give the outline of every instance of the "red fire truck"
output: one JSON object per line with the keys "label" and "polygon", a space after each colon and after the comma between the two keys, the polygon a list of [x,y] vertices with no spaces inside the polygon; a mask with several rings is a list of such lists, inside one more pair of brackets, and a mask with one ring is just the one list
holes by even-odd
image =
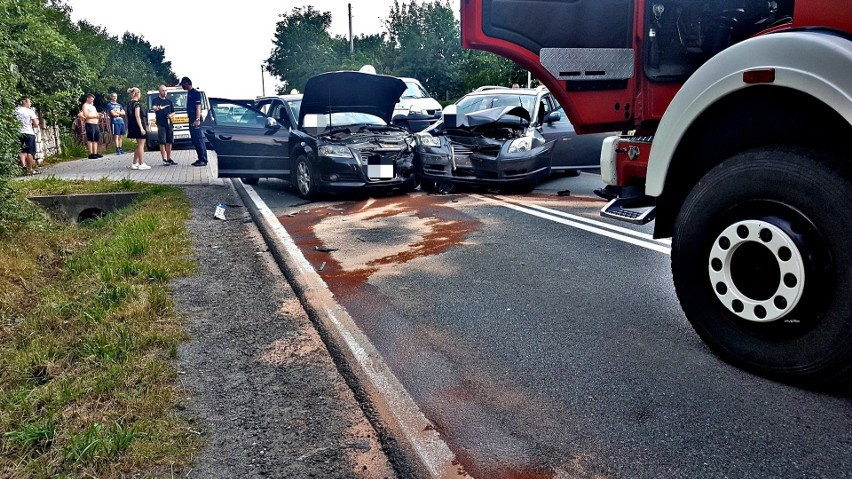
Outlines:
{"label": "red fire truck", "polygon": [[852,382],[852,156],[846,146],[852,139],[852,0],[461,0],[462,46],[497,53],[528,69],[552,91],[579,132],[629,131],[606,141],[601,154],[602,194],[611,198],[601,215],[640,224],[654,220],[655,237],[672,237],[672,268],[675,287],[684,312],[698,334],[721,358],[760,374],[800,384],[837,386]]}

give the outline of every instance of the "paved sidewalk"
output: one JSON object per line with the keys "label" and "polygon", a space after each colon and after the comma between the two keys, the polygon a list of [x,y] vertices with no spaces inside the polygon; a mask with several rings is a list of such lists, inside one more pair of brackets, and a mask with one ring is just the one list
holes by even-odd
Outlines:
{"label": "paved sidewalk", "polygon": [[[110,154],[98,159],[85,159],[65,162],[55,165],[42,167],[43,175],[52,175],[62,179],[99,179],[104,178],[112,180],[127,179],[158,184],[181,185],[205,185],[226,186],[225,180],[217,178],[217,158],[215,152],[208,150],[209,162],[207,167],[194,167],[190,165],[197,159],[196,151],[190,147],[173,150],[172,159],[179,164],[170,166],[163,166],[159,151],[145,152],[144,161],[153,168],[149,170],[131,170],[132,152],[127,152],[123,155]],[[132,141],[125,146],[132,147]]]}

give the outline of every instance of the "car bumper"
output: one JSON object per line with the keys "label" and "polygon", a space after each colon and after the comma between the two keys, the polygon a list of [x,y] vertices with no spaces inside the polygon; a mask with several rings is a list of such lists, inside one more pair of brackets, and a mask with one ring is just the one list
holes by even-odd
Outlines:
{"label": "car bumper", "polygon": [[418,177],[425,181],[475,185],[518,185],[532,183],[547,178],[550,174],[551,146],[549,144],[528,151],[504,156],[490,157],[472,154],[467,161],[461,163],[455,161],[454,157],[445,150],[419,151],[415,154],[415,170]]}
{"label": "car bumper", "polygon": [[317,173],[319,177],[316,188],[323,193],[340,193],[362,191],[366,192],[375,191],[386,191],[413,187],[417,183],[413,165],[413,156],[408,156],[394,162],[393,169],[393,178],[369,178],[368,173],[368,166],[363,162],[359,162],[352,159],[339,159],[320,157],[317,163]]}

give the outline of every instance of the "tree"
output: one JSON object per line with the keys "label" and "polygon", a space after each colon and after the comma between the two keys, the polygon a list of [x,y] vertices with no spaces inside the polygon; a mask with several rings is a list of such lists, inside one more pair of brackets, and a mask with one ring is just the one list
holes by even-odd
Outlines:
{"label": "tree", "polygon": [[328,31],[331,21],[331,12],[320,12],[309,6],[304,8],[300,7],[293,8],[290,14],[281,14],[282,21],[277,22],[275,35],[273,40],[274,48],[266,62],[266,70],[284,80],[284,91],[294,88],[301,90],[309,78],[319,73],[338,69],[339,60],[335,48],[335,43]]}
{"label": "tree", "polygon": [[395,0],[386,24],[389,40],[394,50],[389,59],[389,70],[398,76],[408,76],[418,78],[428,90],[444,98],[456,97],[463,92],[462,69],[462,56],[460,40],[460,27],[454,16],[449,0],[440,0],[430,3],[419,4],[413,0],[406,4],[402,4]]}

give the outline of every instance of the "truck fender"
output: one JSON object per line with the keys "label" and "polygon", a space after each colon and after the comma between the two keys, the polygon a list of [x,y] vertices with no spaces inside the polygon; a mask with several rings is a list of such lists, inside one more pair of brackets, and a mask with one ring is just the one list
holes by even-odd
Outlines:
{"label": "truck fender", "polygon": [[758,69],[775,69],[775,80],[770,84],[801,91],[817,99],[834,110],[850,124],[852,123],[852,40],[826,31],[789,31],[752,38],[731,46],[713,57],[692,74],[675,96],[663,116],[657,129],[650,155],[646,183],[646,195],[659,196],[663,193],[668,170],[679,144],[694,122],[719,99],[751,86],[743,81],[743,72]]}

